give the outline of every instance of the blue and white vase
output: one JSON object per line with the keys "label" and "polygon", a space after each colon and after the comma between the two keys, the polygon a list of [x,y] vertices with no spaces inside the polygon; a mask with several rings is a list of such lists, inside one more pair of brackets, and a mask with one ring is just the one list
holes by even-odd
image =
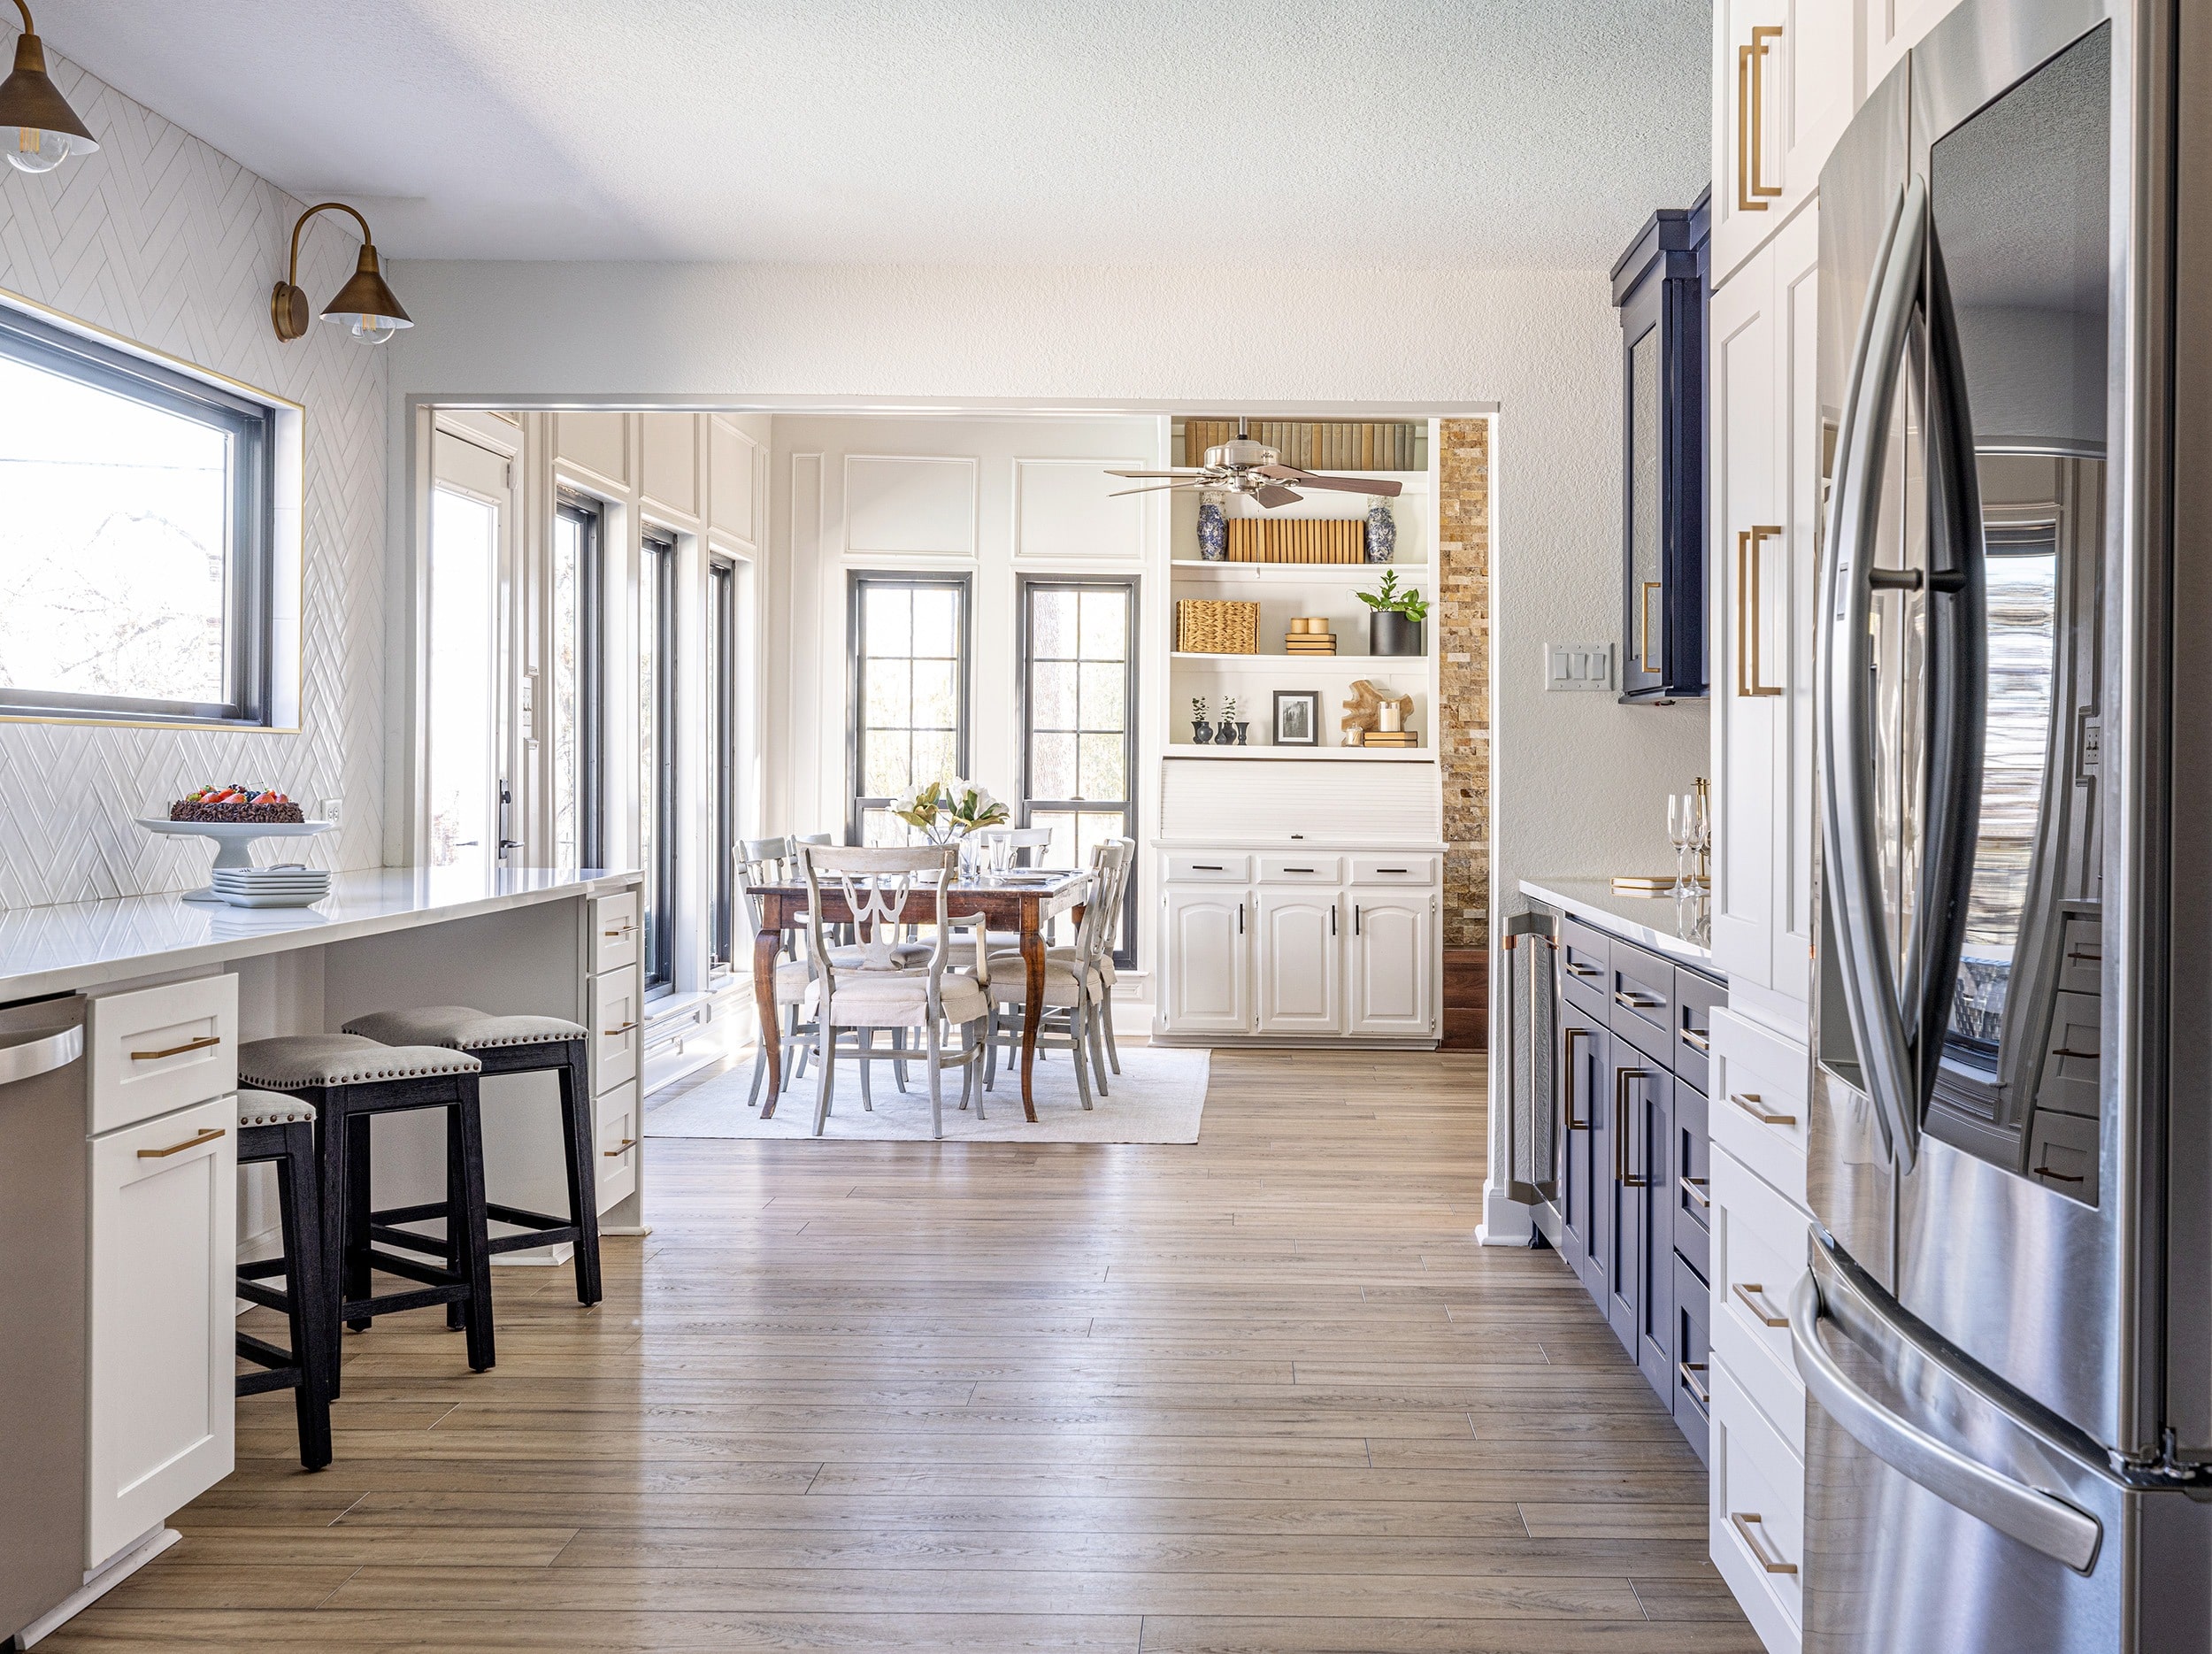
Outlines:
{"label": "blue and white vase", "polygon": [[1203,560],[1222,560],[1225,558],[1227,529],[1222,498],[1217,493],[1202,493],[1198,513],[1197,535],[1200,555]]}
{"label": "blue and white vase", "polygon": [[1370,565],[1389,564],[1394,558],[1396,533],[1394,519],[1387,496],[1371,496],[1371,504],[1365,518],[1363,553],[1365,562]]}

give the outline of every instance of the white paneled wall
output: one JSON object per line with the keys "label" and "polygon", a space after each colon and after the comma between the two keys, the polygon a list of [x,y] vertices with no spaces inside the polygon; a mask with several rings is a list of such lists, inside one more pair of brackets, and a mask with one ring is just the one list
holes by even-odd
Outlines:
{"label": "white paneled wall", "polygon": [[[196,842],[151,839],[129,819],[204,781],[237,780],[275,785],[307,802],[343,798],[343,830],[305,843],[304,854],[326,865],[370,866],[381,858],[386,358],[321,324],[289,346],[277,341],[269,319],[269,289],[283,273],[292,223],[303,204],[49,50],[54,80],[101,141],[100,150],[41,176],[0,167],[0,288],[150,347],[305,405],[303,715],[297,734],[175,731],[27,722],[0,724],[0,905],[19,906],[182,889],[204,881],[208,851]],[[359,245],[325,214],[303,236],[300,282],[319,304],[350,274]],[[0,27],[0,51],[12,51],[15,30]]]}

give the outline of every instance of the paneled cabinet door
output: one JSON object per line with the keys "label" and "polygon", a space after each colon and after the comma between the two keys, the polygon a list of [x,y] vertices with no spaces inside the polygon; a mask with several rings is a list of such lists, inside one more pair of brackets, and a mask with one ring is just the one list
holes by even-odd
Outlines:
{"label": "paneled cabinet door", "polygon": [[1188,889],[1170,890],[1165,898],[1169,974],[1165,1025],[1172,1033],[1244,1033],[1251,1030],[1248,937],[1248,898],[1244,889]]}
{"label": "paneled cabinet door", "polygon": [[1675,1382],[1674,1217],[1679,1156],[1674,1124],[1672,1077],[1655,1064],[1640,1063],[1645,1075],[1628,1088],[1628,1104],[1633,1116],[1632,1141],[1638,1173],[1647,1182],[1637,1261],[1641,1272],[1637,1297],[1637,1360],[1647,1379],[1662,1396],[1671,1396]]}
{"label": "paneled cabinet door", "polygon": [[1783,665],[1766,573],[1783,564],[1777,405],[1778,345],[1771,248],[1762,251],[1713,297],[1709,310],[1712,437],[1709,449],[1714,604],[1711,629],[1716,667],[1711,728],[1715,804],[1711,914],[1714,965],[1734,983],[1773,987],[1777,725],[1787,695],[1775,673]]}
{"label": "paneled cabinet door", "polygon": [[98,1566],[229,1473],[234,1465],[236,1114],[234,1098],[224,1097],[96,1138],[90,1145],[88,1568]]}
{"label": "paneled cabinet door", "polygon": [[1601,1305],[1617,1336],[1640,1366],[1649,1308],[1652,1265],[1653,1112],[1655,1104],[1663,1109],[1665,1070],[1617,1035],[1611,1042],[1609,1071],[1604,1101],[1609,1127],[1605,1190],[1608,1293]]}
{"label": "paneled cabinet door", "polygon": [[1893,71],[1909,51],[1957,4],[1957,0],[1863,0],[1865,64],[1861,101]]}
{"label": "paneled cabinet door", "polygon": [[1609,1032],[1602,1023],[1563,1003],[1560,1018],[1559,1104],[1561,1251],[1597,1303],[1607,1303],[1606,1266],[1608,1228],[1604,1221],[1609,1176],[1609,1126],[1604,1113],[1609,1078]]}
{"label": "paneled cabinet door", "polygon": [[1400,896],[1356,891],[1352,897],[1351,977],[1352,981],[1351,1033],[1383,1035],[1424,1035],[1434,1033],[1433,896],[1426,892]]}
{"label": "paneled cabinet door", "polygon": [[[1857,106],[1865,87],[1859,4],[1854,0],[1717,0],[1715,6],[1714,177],[1712,278],[1724,286],[1762,242],[1785,225],[1816,188],[1820,168]],[[1914,0],[1870,0],[1872,4],[1910,5]]]}
{"label": "paneled cabinet door", "polygon": [[1334,891],[1312,892],[1263,890],[1257,894],[1259,1028],[1263,1033],[1335,1035],[1340,1031],[1342,1019],[1339,898]]}
{"label": "paneled cabinet door", "polygon": [[1818,547],[1826,498],[1823,469],[1829,433],[1820,403],[1817,287],[1819,254],[1818,205],[1816,202],[1792,221],[1773,243],[1773,284],[1780,407],[1782,535],[1762,547],[1758,642],[1763,668],[1784,693],[1767,701],[1774,710],[1774,807],[1770,814],[1773,950],[1770,987],[1800,1004],[1809,1004],[1813,854],[1819,829],[1814,814],[1814,634]]}

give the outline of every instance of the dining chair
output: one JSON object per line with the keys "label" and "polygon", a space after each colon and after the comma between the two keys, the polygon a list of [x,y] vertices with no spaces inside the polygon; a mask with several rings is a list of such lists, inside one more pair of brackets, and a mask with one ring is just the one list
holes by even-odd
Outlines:
{"label": "dining chair", "polygon": [[[798,852],[809,893],[808,923],[817,973],[816,1042],[819,1070],[812,1135],[821,1136],[831,1108],[837,1058],[843,1053],[859,1061],[864,1080],[871,1060],[925,1061],[931,1103],[933,1137],[942,1138],[941,1071],[948,1065],[963,1070],[961,1104],[966,1107],[988,1045],[984,1035],[993,1012],[984,916],[950,913],[949,897],[957,853],[955,846],[874,848],[803,845]],[[927,958],[919,964],[900,958],[897,934],[918,895],[934,925]],[[826,888],[841,896],[859,942],[856,958],[830,948],[821,919]],[[970,930],[974,935],[974,973],[948,968],[954,930]],[[924,1037],[921,1050],[875,1050],[874,1030],[915,1030]],[[947,1054],[942,1035],[949,1024],[962,1030],[958,1050]]]}
{"label": "dining chair", "polygon": [[[784,1089],[787,1090],[793,1079],[802,1076],[810,1044],[809,1019],[804,1013],[813,974],[811,964],[796,957],[796,932],[785,932],[780,944],[780,958],[775,967],[773,995],[779,1026],[761,1028],[748,1102],[749,1108],[757,1107],[762,1082],[767,1070],[769,1043],[772,1039],[780,1043]],[[795,857],[795,841],[787,836],[742,840],[737,871],[739,885],[756,934],[763,919],[763,903],[757,892],[760,886],[784,882],[789,876]]]}
{"label": "dining chair", "polygon": [[[1009,845],[1014,858],[1013,865],[1027,868],[1039,865],[1036,859],[1039,854],[1050,849],[1054,836],[1051,829],[1041,827],[1001,827],[983,829],[972,835],[987,845],[995,841],[1003,841]],[[995,930],[990,934],[989,942],[993,950],[1018,949],[1021,941],[1018,933]]]}
{"label": "dining chair", "polygon": [[[1082,1109],[1090,1110],[1093,1075],[1101,1096],[1106,1093],[1106,1065],[1100,1022],[1106,1011],[1107,986],[1098,965],[1105,938],[1112,927],[1111,902],[1087,900],[1072,948],[1048,950],[1043,979],[1044,1004],[1040,1008],[1036,1042],[1040,1056],[1047,1048],[1070,1050]],[[993,1005],[985,1068],[985,1090],[995,1080],[1001,1004],[1026,1007],[1028,982],[1018,950],[1001,950],[991,956],[998,973],[992,984]],[[1129,857],[1129,841],[1115,838],[1094,846],[1092,858],[1093,896],[1118,887],[1119,871]],[[1012,1065],[1023,1020],[1018,1017],[1006,1022],[1009,1067]]]}

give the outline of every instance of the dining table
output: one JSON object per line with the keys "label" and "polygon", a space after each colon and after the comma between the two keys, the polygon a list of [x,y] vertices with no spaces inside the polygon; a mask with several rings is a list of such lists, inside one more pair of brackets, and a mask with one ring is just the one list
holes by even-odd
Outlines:
{"label": "dining table", "polygon": [[[1044,996],[1048,927],[1058,914],[1068,912],[1079,927],[1093,875],[1079,870],[1019,870],[1001,873],[978,872],[946,886],[946,912],[964,920],[981,913],[989,930],[1018,934],[1025,977],[1019,1069],[1021,1097],[1026,1121],[1035,1123],[1033,1071]],[[813,898],[803,880],[749,885],[747,894],[758,917],[753,957],[754,987],[767,1053],[766,1093],[760,1118],[772,1118],[782,1083],[782,1048],[774,1033],[779,1025],[774,979],[786,934],[805,927]],[[826,883],[821,889],[821,919],[826,925],[852,924],[855,919],[841,888]],[[898,923],[934,923],[934,913],[923,918],[918,913]]]}

